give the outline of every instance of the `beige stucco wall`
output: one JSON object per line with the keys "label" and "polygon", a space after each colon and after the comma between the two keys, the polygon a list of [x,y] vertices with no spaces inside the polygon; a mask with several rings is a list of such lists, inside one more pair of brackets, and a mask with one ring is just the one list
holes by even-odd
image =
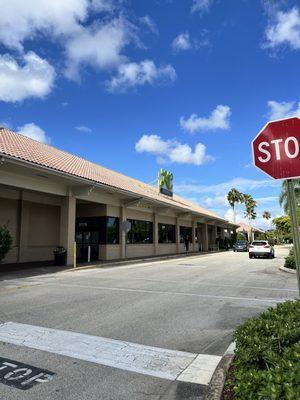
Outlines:
{"label": "beige stucco wall", "polygon": [[13,248],[8,254],[3,262],[8,263],[40,261],[47,261],[53,259],[53,250],[59,243],[60,207],[60,199],[56,197],[30,192],[22,192],[18,190],[0,187],[0,225],[8,223],[9,229],[13,237]]}
{"label": "beige stucco wall", "polygon": [[0,225],[7,225],[10,232],[13,238],[13,246],[11,250],[3,261],[5,263],[16,263],[18,255],[18,237],[19,233],[18,224],[18,200],[4,198],[0,198]]}
{"label": "beige stucco wall", "polygon": [[129,258],[142,257],[153,256],[154,254],[154,245],[152,244],[127,244],[126,249],[126,257]]}
{"label": "beige stucco wall", "polygon": [[24,227],[22,248],[22,256],[20,262],[39,261],[53,260],[53,249],[59,244],[60,226],[60,207],[55,205],[43,204],[24,201],[23,204],[23,223]]}

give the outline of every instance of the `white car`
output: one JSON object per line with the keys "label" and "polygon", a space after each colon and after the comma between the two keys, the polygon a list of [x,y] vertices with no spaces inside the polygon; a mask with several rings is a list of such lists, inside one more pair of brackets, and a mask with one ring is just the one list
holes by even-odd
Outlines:
{"label": "white car", "polygon": [[273,245],[272,247],[267,240],[258,240],[252,242],[249,247],[249,258],[264,257],[270,258],[274,258],[275,256]]}

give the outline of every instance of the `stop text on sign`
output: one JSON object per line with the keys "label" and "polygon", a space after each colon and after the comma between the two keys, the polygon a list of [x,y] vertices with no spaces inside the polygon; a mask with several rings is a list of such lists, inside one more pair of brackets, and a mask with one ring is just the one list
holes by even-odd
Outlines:
{"label": "stop text on sign", "polygon": [[[298,139],[292,136],[285,139],[279,138],[281,139],[274,139],[269,142],[265,141],[261,142],[258,146],[258,150],[263,155],[258,156],[258,160],[263,163],[266,163],[270,161],[272,157],[272,153],[274,153],[276,160],[280,160],[285,157],[292,159],[298,157],[300,149]],[[273,146],[274,152],[270,151],[271,146]]]}
{"label": "stop text on sign", "polygon": [[257,135],[252,142],[252,149],[254,165],[261,170],[273,178],[278,179],[285,179],[300,178],[300,119],[296,117],[269,122]]}

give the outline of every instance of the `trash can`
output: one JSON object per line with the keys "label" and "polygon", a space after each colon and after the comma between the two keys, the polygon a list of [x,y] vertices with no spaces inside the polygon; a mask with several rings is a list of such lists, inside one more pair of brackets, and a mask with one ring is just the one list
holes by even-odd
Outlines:
{"label": "trash can", "polygon": [[59,246],[57,247],[56,247],[53,253],[54,253],[54,258],[56,267],[57,266],[65,266],[66,264],[66,260],[67,252],[65,248],[60,246]]}

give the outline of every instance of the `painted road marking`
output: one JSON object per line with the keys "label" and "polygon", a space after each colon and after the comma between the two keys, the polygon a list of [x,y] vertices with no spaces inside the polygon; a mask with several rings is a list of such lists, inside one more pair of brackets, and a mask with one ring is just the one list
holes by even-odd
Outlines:
{"label": "painted road marking", "polygon": [[0,357],[0,382],[6,385],[19,389],[23,390],[27,390],[40,383],[50,382],[55,374],[47,370],[45,370],[29,365],[21,363],[17,361],[12,360],[3,358]]}
{"label": "painted road marking", "polygon": [[11,322],[0,324],[0,341],[16,345],[49,352],[124,370],[165,379],[196,383],[208,386],[217,365],[222,358],[219,356],[191,353],[148,346],[117,340],[84,334],[68,331],[58,330],[36,326]]}
{"label": "painted road marking", "polygon": [[93,289],[113,291],[133,292],[153,294],[177,295],[193,297],[219,299],[224,300],[247,301],[261,302],[268,303],[277,303],[282,302],[285,300],[290,300],[290,298],[266,298],[244,297],[230,296],[214,295],[194,293],[180,292],[165,291],[153,290],[142,289],[126,288],[118,287],[96,286],[92,285],[72,284],[58,283],[60,282],[52,283],[48,283],[48,282],[44,285],[53,285],[56,287],[60,286],[65,287],[73,287],[89,289]]}

